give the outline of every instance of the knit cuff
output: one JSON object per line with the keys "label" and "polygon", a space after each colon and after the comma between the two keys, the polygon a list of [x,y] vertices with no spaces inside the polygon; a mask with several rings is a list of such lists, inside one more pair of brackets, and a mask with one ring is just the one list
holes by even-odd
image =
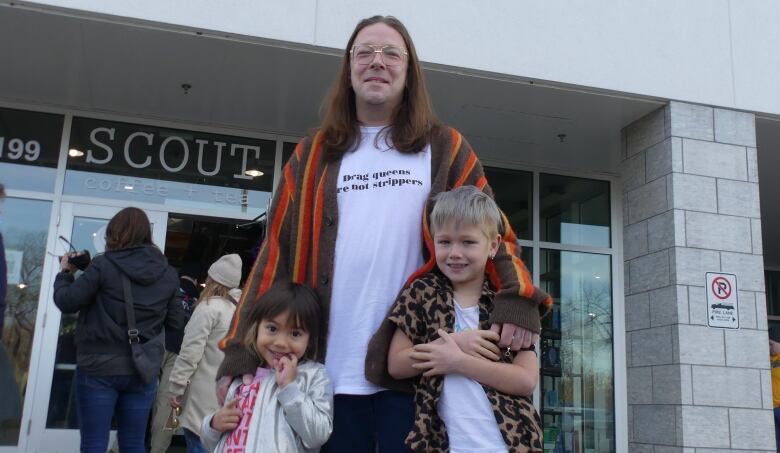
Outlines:
{"label": "knit cuff", "polygon": [[256,354],[239,344],[235,343],[229,343],[224,350],[224,358],[218,370],[216,377],[231,376],[231,377],[240,376],[244,374],[254,374],[259,364],[259,360]]}
{"label": "knit cuff", "polygon": [[537,334],[541,332],[539,309],[536,303],[532,300],[511,295],[495,294],[493,309],[490,318],[488,322],[498,324],[509,323],[528,330]]}

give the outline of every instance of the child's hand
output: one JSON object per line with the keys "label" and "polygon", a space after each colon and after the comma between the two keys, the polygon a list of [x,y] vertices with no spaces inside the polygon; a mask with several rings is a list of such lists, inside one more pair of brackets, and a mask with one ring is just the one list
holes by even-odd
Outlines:
{"label": "child's hand", "polygon": [[[460,332],[454,333],[450,335],[455,341],[461,350],[465,353],[478,358],[484,358],[493,361],[498,361],[500,357],[500,351],[496,343],[499,341],[499,335],[495,332],[488,330],[466,330]],[[441,338],[435,342],[443,342]]]}
{"label": "child's hand", "polygon": [[416,369],[424,370],[423,376],[445,375],[458,372],[459,363],[461,359],[465,354],[459,347],[451,335],[439,328],[438,332],[443,342],[436,341],[425,344],[419,344],[414,346],[414,350],[410,355],[416,362],[411,366]]}
{"label": "child's hand", "polygon": [[234,430],[239,424],[241,416],[241,412],[237,405],[239,400],[236,398],[226,402],[226,404],[215,413],[211,421],[211,427],[216,430],[222,432]]}
{"label": "child's hand", "polygon": [[276,371],[276,381],[280,389],[284,388],[296,378],[297,374],[297,369],[298,359],[293,355],[282,357],[282,358],[274,362],[274,367]]}

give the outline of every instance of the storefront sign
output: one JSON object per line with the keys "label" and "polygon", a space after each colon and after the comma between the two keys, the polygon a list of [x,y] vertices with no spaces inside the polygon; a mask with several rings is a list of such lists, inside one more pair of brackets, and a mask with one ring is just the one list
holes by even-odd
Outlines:
{"label": "storefront sign", "polygon": [[273,168],[275,156],[275,141],[222,135],[83,118],[74,118],[69,147],[73,151],[68,160],[68,168],[76,170],[200,184],[264,191],[270,191],[273,179]]}
{"label": "storefront sign", "polygon": [[11,109],[0,108],[0,162],[56,168],[57,164],[63,124],[63,116],[59,115]]}
{"label": "storefront sign", "polygon": [[705,282],[707,295],[708,317],[708,326],[722,328],[735,329],[739,328],[738,296],[736,275],[720,273],[706,272]]}

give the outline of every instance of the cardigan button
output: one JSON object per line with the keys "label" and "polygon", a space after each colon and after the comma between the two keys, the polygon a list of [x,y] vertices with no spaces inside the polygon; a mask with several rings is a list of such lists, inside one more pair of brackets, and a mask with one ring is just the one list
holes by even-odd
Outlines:
{"label": "cardigan button", "polygon": [[327,226],[332,226],[334,222],[333,221],[333,217],[328,215],[329,216],[325,216],[325,222]]}
{"label": "cardigan button", "polygon": [[321,275],[320,279],[320,283],[323,285],[327,285],[329,281],[329,279],[327,275]]}

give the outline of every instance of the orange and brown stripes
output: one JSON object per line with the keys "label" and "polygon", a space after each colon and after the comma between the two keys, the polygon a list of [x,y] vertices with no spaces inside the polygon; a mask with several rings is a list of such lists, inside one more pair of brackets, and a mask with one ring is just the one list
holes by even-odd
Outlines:
{"label": "orange and brown stripes", "polygon": [[315,136],[312,144],[312,148],[304,168],[303,183],[300,192],[297,232],[295,246],[292,281],[297,283],[301,283],[305,281],[309,254],[308,253],[309,245],[311,238],[313,190],[317,164],[319,160],[319,155],[322,149],[321,142],[322,134],[318,132]]}
{"label": "orange and brown stripes", "polygon": [[453,187],[458,187],[462,186],[471,174],[478,161],[477,157],[474,152],[470,150],[469,153],[466,164],[460,176],[456,181]]}
{"label": "orange and brown stripes", "polygon": [[[530,274],[519,257],[520,255],[517,244],[517,237],[512,229],[508,219],[503,211],[501,211],[502,222],[506,227],[501,239],[506,249],[506,253],[511,257],[512,267],[514,273],[517,277],[519,286],[518,290],[518,294],[529,299],[533,297],[536,290],[531,279]],[[494,268],[494,279],[493,283],[499,288],[503,286],[501,277]]]}
{"label": "orange and brown stripes", "polygon": [[[461,173],[451,188],[460,187],[466,182],[473,171],[478,161],[476,154],[469,147],[467,160]],[[450,129],[452,145],[450,151],[450,155],[449,166],[451,170],[456,163],[456,159],[460,152],[460,149],[463,143],[463,137],[458,131],[453,128]],[[483,189],[487,182],[483,175],[476,183],[479,188]],[[483,184],[480,186],[477,184]]]}
{"label": "orange and brown stripes", "polygon": [[491,260],[486,263],[485,271],[488,277],[488,279],[492,284],[496,291],[501,291],[501,280],[497,272],[496,266],[492,260]]}
{"label": "orange and brown stripes", "polygon": [[458,131],[453,128],[450,128],[452,146],[450,150],[450,156],[449,167],[451,168],[458,154],[462,141],[462,135]]}
{"label": "orange and brown stripes", "polygon": [[317,286],[318,263],[320,243],[320,235],[323,217],[324,217],[323,207],[324,203],[324,188],[328,169],[326,165],[322,172],[315,196],[313,217],[314,221],[312,236],[312,255],[311,272],[311,286],[315,289]]}
{"label": "orange and brown stripes", "polygon": [[294,151],[294,155],[299,163],[302,157],[303,144],[303,140],[301,140],[297,145]]}

